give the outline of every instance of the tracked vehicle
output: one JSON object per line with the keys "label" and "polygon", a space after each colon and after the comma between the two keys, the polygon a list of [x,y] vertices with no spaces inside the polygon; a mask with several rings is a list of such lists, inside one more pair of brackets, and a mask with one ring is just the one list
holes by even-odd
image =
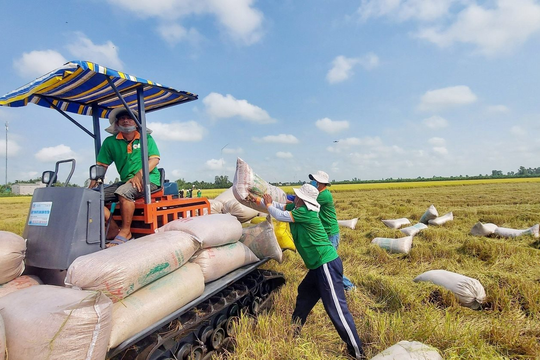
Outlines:
{"label": "tracked vehicle", "polygon": [[[152,194],[148,174],[148,162],[146,113],[196,100],[197,95],[163,86],[157,83],[85,61],[70,61],[63,66],[0,98],[0,106],[19,107],[31,103],[55,110],[93,138],[96,159],[101,145],[100,118],[107,118],[112,110],[118,107],[126,107],[137,123],[141,136],[141,150],[145,196],[137,201],[131,232],[136,236],[154,233],[155,229],[179,218],[210,214],[210,204],[206,198],[179,198],[176,184],[165,181],[165,172],[161,168],[161,186]],[[204,293],[196,299],[110,350],[107,359],[209,359],[213,353],[223,348],[233,334],[234,323],[242,313],[256,315],[271,304],[272,294],[285,283],[283,274],[258,268],[269,260],[265,258],[256,263],[239,268],[219,279],[206,284]],[[55,171],[45,171],[41,178],[47,187],[35,189],[23,236],[27,241],[26,266],[25,274],[35,274],[46,284],[63,286],[66,272],[69,266],[77,257],[105,249],[106,242],[103,209],[103,186],[97,191],[85,188],[67,187],[75,168],[75,159],[57,161]],[[73,113],[92,117],[92,131],[67,114]],[[90,179],[103,183],[104,169],[95,165],[90,168]],[[60,167],[72,166],[63,186],[56,186]],[[113,218],[120,217],[112,206]],[[137,110],[138,118],[132,111]]]}

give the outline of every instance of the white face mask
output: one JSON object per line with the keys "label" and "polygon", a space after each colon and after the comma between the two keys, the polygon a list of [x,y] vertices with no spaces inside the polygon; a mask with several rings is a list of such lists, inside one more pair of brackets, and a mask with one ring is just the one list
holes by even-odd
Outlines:
{"label": "white face mask", "polygon": [[131,133],[137,130],[137,127],[134,125],[125,127],[120,125],[116,125],[118,130],[123,133]]}

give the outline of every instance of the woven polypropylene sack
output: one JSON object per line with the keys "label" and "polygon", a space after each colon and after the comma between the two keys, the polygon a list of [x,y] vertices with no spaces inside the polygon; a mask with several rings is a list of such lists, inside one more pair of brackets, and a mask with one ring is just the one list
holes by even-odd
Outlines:
{"label": "woven polypropylene sack", "polygon": [[117,246],[79,257],[72,263],[68,269],[65,281],[66,285],[91,290],[101,290],[115,302],[120,300],[146,285],[170,273],[186,263],[201,246],[191,235],[181,231],[168,231],[142,237]]}
{"label": "woven polypropylene sack", "polygon": [[233,185],[233,193],[236,199],[242,204],[261,212],[268,213],[267,208],[263,205],[255,203],[256,202],[247,201],[248,195],[252,195],[256,197],[261,197],[265,194],[269,194],[272,198],[273,201],[284,204],[286,203],[286,193],[278,187],[271,185],[255,173],[253,171],[247,163],[240,158],[237,158],[236,170]]}
{"label": "woven polypropylene sack", "polygon": [[271,218],[268,216],[265,221],[242,229],[242,235],[240,241],[245,245],[260,259],[267,257],[275,260],[280,264],[282,261],[283,253],[276,236]]}
{"label": "woven polypropylene sack", "polygon": [[71,360],[75,359],[96,360],[105,360],[112,324],[112,301],[99,291],[85,291],[50,285],[39,285],[17,291],[0,298],[0,314],[4,320],[9,360]]}
{"label": "woven polypropylene sack", "polygon": [[37,276],[31,275],[22,275],[0,286],[0,298],[8,294],[28,287],[42,284],[42,282]]}
{"label": "woven polypropylene sack", "polygon": [[5,231],[0,231],[0,284],[4,284],[14,279],[22,274],[25,268],[24,261],[26,249],[26,241],[20,236],[11,232]]}
{"label": "woven polypropylene sack", "polygon": [[488,236],[494,233],[498,226],[492,223],[487,223],[477,222],[472,228],[470,232],[471,235],[478,236]]}
{"label": "woven polypropylene sack", "polygon": [[444,224],[448,222],[453,220],[453,214],[454,213],[450,212],[446,214],[437,218],[428,220],[428,224],[431,225],[435,225],[439,226]]}
{"label": "woven polypropylene sack", "polygon": [[6,339],[5,334],[5,328],[2,316],[0,314],[0,360],[5,360],[7,355]]}
{"label": "woven polypropylene sack", "polygon": [[235,198],[233,198],[224,203],[223,206],[222,213],[229,214],[237,218],[238,221],[242,223],[248,222],[260,213],[256,210],[246,206],[241,203]]}
{"label": "woven polypropylene sack", "polygon": [[386,349],[370,359],[373,360],[439,360],[443,359],[438,350],[428,345],[415,341],[401,341],[396,344]]}
{"label": "woven polypropylene sack", "polygon": [[426,210],[426,211],[422,216],[419,221],[421,223],[423,223],[427,225],[430,219],[431,220],[437,218],[439,215],[437,210],[433,204]]}
{"label": "woven polypropylene sack", "polygon": [[219,246],[238,241],[242,235],[242,226],[238,219],[230,214],[213,214],[205,216],[199,216],[188,218],[183,218],[172,221],[161,227],[156,230],[157,233],[168,231],[182,231],[192,235],[195,239],[201,243],[203,248]]}
{"label": "woven polypropylene sack", "polygon": [[211,210],[211,214],[221,214],[223,209],[223,204],[221,201],[213,199],[209,199]]}
{"label": "woven polypropylene sack", "polygon": [[428,226],[422,223],[417,223],[417,224],[404,228],[400,229],[400,230],[404,235],[409,236],[413,236],[420,232],[422,230],[428,228]]}
{"label": "woven polypropylene sack", "polygon": [[351,229],[354,230],[356,225],[358,221],[358,218],[352,218],[354,219],[346,220],[337,220],[339,226],[346,227]]}
{"label": "woven polypropylene sack", "polygon": [[539,224],[537,224],[527,229],[523,229],[521,230],[517,229],[513,229],[501,227],[497,227],[494,232],[495,235],[502,237],[516,237],[524,235],[531,235],[535,237],[539,237]]}
{"label": "woven polypropylene sack", "polygon": [[255,262],[259,260],[255,254],[246,246],[240,242],[235,243],[213,248],[203,249],[196,254],[191,261],[195,262],[201,267],[206,283],[217,279],[242,266]]}
{"label": "woven polypropylene sack", "polygon": [[400,219],[396,219],[382,220],[382,221],[386,226],[390,228],[397,229],[404,225],[409,225],[410,223],[410,221],[406,218],[398,218]]}
{"label": "woven polypropylene sack", "polygon": [[412,248],[413,236],[406,236],[408,237],[397,238],[395,239],[378,237],[372,240],[372,243],[375,244],[391,253],[399,253],[408,254]]}
{"label": "woven polypropylene sack", "polygon": [[480,304],[484,302],[486,298],[485,290],[481,283],[476,279],[472,278],[456,273],[444,270],[430,270],[416,277],[413,281],[417,282],[422,281],[428,281],[452,291],[456,296],[462,305],[473,309],[477,309],[481,307]]}
{"label": "woven polypropylene sack", "polygon": [[112,315],[112,329],[109,344],[110,348],[116,347],[124,341],[167,316],[203,294],[204,290],[204,277],[200,268],[197,264],[189,262],[177,270],[147,285],[114,305]]}

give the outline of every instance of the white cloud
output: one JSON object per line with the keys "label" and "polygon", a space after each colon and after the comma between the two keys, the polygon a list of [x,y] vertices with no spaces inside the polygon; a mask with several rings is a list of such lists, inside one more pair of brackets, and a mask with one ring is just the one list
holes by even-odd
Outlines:
{"label": "white cloud", "polygon": [[211,159],[206,161],[205,164],[205,168],[209,170],[219,170],[223,169],[226,163],[224,159],[222,158],[218,159]]}
{"label": "white cloud", "polygon": [[335,121],[328,118],[324,118],[316,121],[316,126],[321,130],[328,133],[336,133],[345,130],[349,128],[349,122],[347,121]]}
{"label": "white cloud", "polygon": [[13,67],[21,77],[35,77],[40,76],[49,72],[52,70],[60,67],[68,61],[58,52],[53,50],[45,50],[43,51],[31,51],[27,53],[25,52],[20,58],[13,61]]}
{"label": "white cloud", "polygon": [[[240,44],[250,45],[259,41],[263,35],[263,28],[264,14],[259,10],[253,7],[253,0],[186,0],[182,1],[168,0],[155,1],[139,0],[109,0],[110,3],[126,9],[141,18],[150,18],[154,17],[161,21],[169,23],[176,21],[180,21],[185,18],[191,16],[211,15],[215,17],[225,33]],[[171,41],[170,34],[160,32],[167,41]]]}
{"label": "white cloud", "polygon": [[[20,152],[21,148],[18,143],[14,140],[8,138],[7,147],[7,153],[8,157],[17,155]],[[0,139],[0,156],[4,156],[5,158],[6,152],[6,143],[5,139]]]}
{"label": "white cloud", "polygon": [[73,158],[77,158],[76,153],[68,146],[61,144],[56,146],[43,148],[36,153],[35,156],[36,159],[42,162],[55,162],[59,160],[63,160]]}
{"label": "white cloud", "polygon": [[457,0],[362,0],[361,6],[357,10],[362,20],[366,20],[370,18],[377,17],[388,16],[399,21],[414,19],[425,21],[431,21],[443,17],[447,15],[450,7]]}
{"label": "white cloud", "polygon": [[424,125],[425,125],[429,128],[433,129],[444,128],[448,126],[448,121],[445,119],[439,116],[433,116],[431,117],[423,120]]}
{"label": "white cloud", "polygon": [[202,37],[199,33],[195,28],[190,28],[189,30],[185,28],[179,24],[175,23],[164,23],[158,26],[157,30],[160,35],[165,41],[171,45],[174,45],[185,40],[195,42],[199,41]]}
{"label": "white cloud", "polygon": [[433,137],[428,140],[428,143],[434,146],[443,146],[446,144],[446,140],[442,138],[438,137]]}
{"label": "white cloud", "polygon": [[177,141],[194,142],[202,140],[206,133],[206,129],[194,121],[189,121],[187,122],[160,123],[158,122],[150,122],[146,125],[153,131],[152,136],[157,139],[168,141]]}
{"label": "white cloud", "polygon": [[442,110],[450,107],[466,105],[473,103],[477,101],[477,96],[472,92],[468,86],[455,86],[427,91],[421,98],[419,109],[423,111],[433,111]]}
{"label": "white cloud", "polygon": [[293,154],[289,152],[281,152],[281,151],[276,153],[276,157],[283,159],[286,159],[293,158]]}
{"label": "white cloud", "polygon": [[252,139],[257,142],[272,143],[278,143],[295,144],[299,142],[299,141],[294,135],[288,134],[280,134],[278,135],[271,135],[260,138],[254,137]]}
{"label": "white cloud", "polygon": [[510,111],[510,110],[507,106],[503,105],[491,105],[493,106],[488,106],[487,110],[490,112],[497,113],[505,113]]}
{"label": "white cloud", "polygon": [[206,107],[206,110],[209,115],[214,118],[229,118],[237,116],[248,121],[262,124],[275,122],[276,120],[270,117],[266,111],[257,106],[251,104],[244,100],[238,100],[228,93],[225,97],[221,94],[212,92],[203,99],[203,103]]}
{"label": "white cloud", "polygon": [[477,47],[479,53],[490,56],[505,52],[508,52],[527,41],[529,37],[540,31],[540,4],[533,0],[497,0],[494,8],[487,9],[473,3],[459,13],[455,22],[446,28],[433,27],[422,29],[417,33],[417,37],[427,40],[441,47],[447,47],[457,43],[464,43],[471,44]]}
{"label": "white cloud", "polygon": [[243,154],[244,152],[244,150],[240,147],[236,148],[224,148],[222,151],[223,153],[228,154]]}
{"label": "white cloud", "polygon": [[354,73],[353,70],[354,66],[359,65],[363,66],[366,70],[370,70],[378,66],[379,60],[377,56],[373,53],[369,53],[363,57],[353,58],[348,58],[344,56],[337,56],[332,62],[332,67],[327,74],[326,78],[329,83],[336,83],[344,81],[351,77]]}
{"label": "white cloud", "polygon": [[77,37],[73,43],[67,45],[69,52],[74,56],[79,59],[95,62],[101,65],[113,68],[116,70],[123,70],[123,63],[120,59],[118,53],[119,49],[112,41],[107,41],[102,45],[96,45],[83,33],[78,32],[74,34]]}
{"label": "white cloud", "polygon": [[443,155],[449,154],[448,153],[448,151],[446,147],[433,147],[433,151],[438,154]]}
{"label": "white cloud", "polygon": [[523,136],[527,135],[527,131],[521,127],[519,126],[512,126],[510,130],[510,132],[514,135],[519,136]]}

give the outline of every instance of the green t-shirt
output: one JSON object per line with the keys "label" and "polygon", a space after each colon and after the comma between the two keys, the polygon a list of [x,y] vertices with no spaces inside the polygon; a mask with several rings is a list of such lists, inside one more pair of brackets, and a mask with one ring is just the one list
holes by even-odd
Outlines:
{"label": "green t-shirt", "polygon": [[295,209],[293,203],[287,205],[285,209],[291,212],[294,221],[290,223],[290,228],[294,243],[307,268],[310,269],[315,269],[326,263],[335,260],[338,256],[337,252],[329,241],[328,237],[322,225],[317,212],[308,210],[305,205]]}
{"label": "green t-shirt", "polygon": [[329,190],[327,188],[320,192],[317,198],[317,201],[320,205],[320,211],[319,216],[325,230],[328,236],[337,234],[340,230],[338,225],[335,207],[332,196]]}
{"label": "green t-shirt", "polygon": [[[107,137],[104,141],[97,158],[97,162],[108,165],[114,162],[122,182],[126,182],[133,177],[142,167],[140,140],[139,134],[130,142],[124,139],[121,133]],[[148,154],[149,158],[161,156],[153,138],[148,133],[147,140]],[[158,186],[160,185],[160,175],[157,167],[150,172],[149,176],[150,182]]]}

